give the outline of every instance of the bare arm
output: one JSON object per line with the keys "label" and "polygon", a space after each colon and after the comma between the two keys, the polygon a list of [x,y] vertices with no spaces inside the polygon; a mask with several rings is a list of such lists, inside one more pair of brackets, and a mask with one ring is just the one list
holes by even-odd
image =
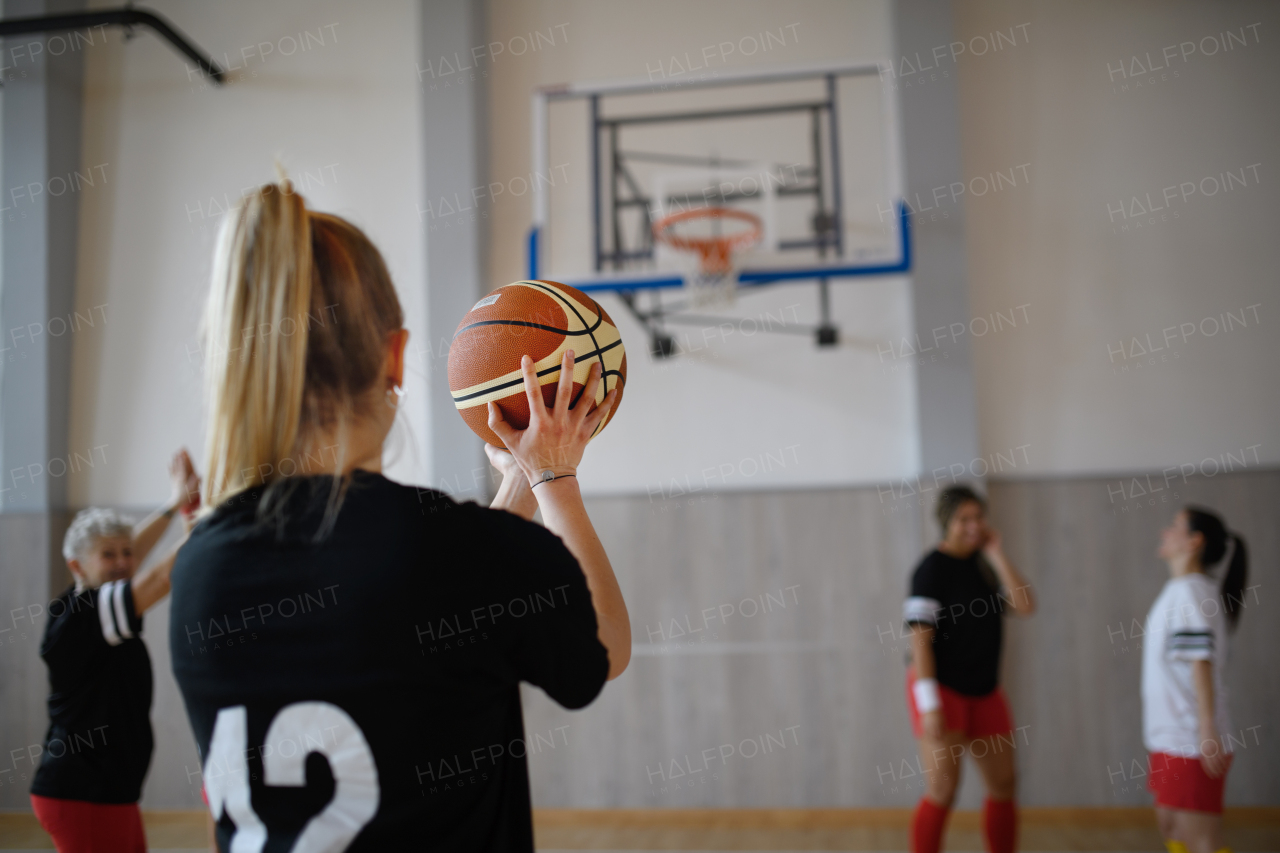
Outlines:
{"label": "bare arm", "polygon": [[[915,622],[911,627],[911,642],[913,666],[917,680],[936,678],[936,660],[933,650],[935,629]],[[921,717],[924,734],[933,741],[941,741],[945,732],[945,718],[941,708],[923,713]]]}
{"label": "bare arm", "polygon": [[994,569],[1003,588],[1007,591],[1009,604],[1016,614],[1023,617],[1032,615],[1036,609],[1036,603],[1031,585],[1006,556],[1002,547],[1002,538],[994,530],[989,530],[987,543],[983,546],[983,554]]}
{"label": "bare arm", "polygon": [[1199,725],[1201,764],[1207,775],[1214,779],[1219,777],[1227,770],[1225,753],[1218,735],[1215,719],[1215,699],[1212,660],[1194,660],[1192,664],[1192,673],[1197,702],[1197,714]]}
{"label": "bare arm", "polygon": [[179,548],[174,549],[146,570],[135,575],[131,582],[133,599],[136,612],[140,616],[166,596],[170,589],[170,576]]}
{"label": "bare arm", "polygon": [[532,520],[538,508],[538,502],[527,479],[512,456],[508,451],[486,444],[485,451],[491,462],[503,475],[503,480],[490,506],[493,509],[501,509],[517,515],[527,520]]}
{"label": "bare arm", "polygon": [[605,550],[596,533],[583,503],[576,477],[566,477],[539,485],[535,492],[546,528],[560,537],[581,566],[591,593],[599,627],[599,638],[609,653],[609,680],[616,678],[627,668],[631,653],[631,629],[627,607]]}
{"label": "bare arm", "polygon": [[130,583],[136,612],[140,616],[167,595],[170,589],[170,577],[177,552],[186,539],[194,525],[193,511],[199,502],[200,483],[187,451],[182,449],[172,457],[169,468],[172,488],[171,500],[167,507],[153,513],[136,527],[133,539],[134,559],[140,564],[165,532],[173,515],[181,510],[183,523],[183,536],[177,545],[164,557],[146,570],[134,575]]}
{"label": "bare arm", "polygon": [[133,555],[138,565],[142,563],[168,528],[170,522],[176,513],[199,502],[199,481],[187,451],[183,449],[174,455],[169,466],[171,486],[171,496],[169,502],[149,515],[134,527],[131,535]]}
{"label": "bare arm", "polygon": [[913,666],[916,678],[936,678],[936,663],[933,648],[935,629],[916,623],[911,626],[911,642]]}
{"label": "bare arm", "polygon": [[[608,679],[614,679],[626,669],[631,656],[631,632],[628,612],[612,567],[584,507],[576,477],[577,466],[591,435],[611,409],[618,392],[611,390],[600,405],[591,410],[587,404],[569,409],[573,394],[573,352],[565,351],[554,407],[545,406],[531,357],[524,356],[521,365],[530,412],[529,428],[519,431],[506,424],[497,405],[489,405],[489,426],[497,433],[515,459],[541,509],[546,528],[560,537],[579,563],[590,590],[598,624],[598,637],[609,656]],[[593,364],[579,401],[592,401],[602,373],[598,363]],[[513,491],[503,498],[517,503],[523,499]],[[555,479],[542,481],[548,471]]]}
{"label": "bare arm", "polygon": [[134,526],[131,537],[131,542],[134,558],[138,564],[144,562],[147,556],[168,528],[170,522],[178,510],[177,503],[170,502],[164,506],[160,507]]}
{"label": "bare arm", "polygon": [[193,514],[183,514],[184,531],[182,538],[164,557],[145,570],[134,575],[131,581],[131,589],[136,613],[140,616],[166,596],[170,590],[170,579],[177,553],[185,542],[194,524]]}

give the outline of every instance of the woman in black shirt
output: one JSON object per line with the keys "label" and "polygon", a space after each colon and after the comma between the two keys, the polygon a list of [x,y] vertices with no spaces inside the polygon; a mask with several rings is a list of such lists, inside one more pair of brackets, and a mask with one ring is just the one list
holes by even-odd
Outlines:
{"label": "woman in black shirt", "polygon": [[78,513],[66,532],[62,552],[75,583],[51,603],[39,653],[49,670],[48,710],[50,722],[31,789],[33,811],[60,851],[71,853],[145,850],[145,837],[138,802],[153,750],[150,711],[153,685],[150,658],[142,638],[144,613],[168,594],[176,547],[144,570],[137,571],[180,511],[186,528],[198,503],[199,483],[186,450],[176,453],[170,464],[172,500],[135,526],[107,508],[89,508]]}
{"label": "woman in black shirt", "polygon": [[[202,758],[206,791],[220,849],[365,850],[532,850],[532,825],[518,682],[528,680],[567,708],[583,707],[628,664],[631,638],[627,611],[611,566],[585,512],[574,474],[589,436],[614,403],[613,392],[596,408],[570,407],[574,353],[563,352],[554,407],[546,408],[529,356],[519,362],[532,413],[529,429],[516,432],[491,404],[490,423],[511,452],[489,450],[504,479],[494,509],[455,503],[440,492],[396,484],[381,475],[382,447],[397,413],[407,337],[401,308],[381,256],[365,235],[344,219],[311,211],[285,182],[261,187],[228,217],[219,240],[206,318],[209,416],[205,513],[175,566],[170,642],[174,668]],[[590,373],[582,399],[593,400],[599,367]],[[546,529],[528,521],[540,507]]]}
{"label": "woman in black shirt", "polygon": [[1016,845],[1015,780],[1011,715],[997,679],[1002,638],[1002,615],[1006,607],[1023,616],[1035,610],[1030,586],[1003,553],[1000,536],[986,524],[985,503],[972,489],[956,485],[941,491],[935,508],[944,538],[915,569],[904,609],[904,621],[910,626],[913,664],[908,671],[908,703],[924,769],[926,788],[913,817],[912,853],[938,853],[947,815],[959,783],[960,760],[967,751],[980,769],[987,791],[982,822],[990,853],[1011,853]]}

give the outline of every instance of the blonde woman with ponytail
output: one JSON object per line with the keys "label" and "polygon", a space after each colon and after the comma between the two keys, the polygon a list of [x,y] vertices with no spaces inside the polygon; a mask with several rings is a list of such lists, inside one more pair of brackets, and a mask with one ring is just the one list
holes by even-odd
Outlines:
{"label": "blonde woman with ponytail", "polygon": [[[228,216],[218,241],[205,320],[208,424],[202,516],[174,566],[170,642],[174,668],[202,758],[205,789],[220,849],[340,850],[533,850],[519,682],[528,680],[567,708],[583,707],[627,667],[631,644],[627,610],[607,556],[585,511],[574,475],[589,436],[614,403],[612,392],[597,408],[569,407],[572,385],[561,382],[554,407],[545,407],[528,357],[521,364],[534,413],[528,430],[515,431],[492,410],[491,424],[512,452],[488,450],[504,478],[493,508],[456,503],[438,492],[396,484],[381,475],[382,448],[401,398],[406,340],[402,311],[382,257],[362,231],[339,217],[309,210],[287,181],[263,186]],[[572,377],[573,353],[566,353],[561,376]],[[596,368],[581,399],[593,400]],[[540,507],[546,528],[529,521]]]}

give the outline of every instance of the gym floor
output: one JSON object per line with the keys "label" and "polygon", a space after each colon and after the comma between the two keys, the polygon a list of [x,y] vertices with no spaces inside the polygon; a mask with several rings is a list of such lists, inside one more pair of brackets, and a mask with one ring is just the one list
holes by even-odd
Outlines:
{"label": "gym floor", "polygon": [[[621,810],[535,810],[536,841],[538,850],[807,850],[906,851],[909,809],[881,809]],[[1150,809],[1130,808],[1082,809],[1028,808],[1021,811],[1021,849],[1032,851],[1154,851],[1162,848]],[[1238,853],[1280,851],[1280,808],[1237,808],[1225,812],[1226,842]],[[203,812],[147,812],[145,817],[152,853],[202,850],[205,828]],[[0,851],[50,850],[54,848],[31,814],[0,814]],[[951,816],[944,850],[983,851],[979,813],[960,810]]]}

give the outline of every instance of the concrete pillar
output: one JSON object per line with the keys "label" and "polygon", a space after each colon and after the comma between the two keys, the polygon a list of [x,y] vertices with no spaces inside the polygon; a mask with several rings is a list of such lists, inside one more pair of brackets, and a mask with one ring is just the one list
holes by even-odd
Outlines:
{"label": "concrete pillar", "polygon": [[[4,88],[0,98],[0,174],[5,197],[0,200],[0,231],[3,241],[0,292],[0,520],[0,717],[3,721],[0,770],[26,779],[0,787],[0,809],[28,807],[27,793],[32,767],[28,752],[10,753],[41,742],[45,726],[46,673],[37,653],[49,599],[60,592],[68,577],[60,554],[61,539],[68,522],[68,471],[64,465],[68,450],[72,337],[62,324],[74,306],[79,195],[66,189],[65,176],[80,169],[82,53],[74,50],[51,56],[44,35],[9,38],[4,45]],[[83,9],[83,0],[5,0],[4,17],[21,17]]]}
{"label": "concrete pillar", "polygon": [[[933,188],[964,180],[962,172],[956,66],[948,64],[946,76],[937,68],[932,49],[952,43],[952,14],[949,0],[896,0],[893,7],[896,46],[893,55],[895,74],[891,79],[899,98],[908,203],[919,213],[913,219],[914,268],[912,274],[914,326],[919,340],[927,347],[933,339],[933,330],[956,322],[969,324],[963,199],[946,203],[947,217],[930,218],[928,208],[934,204]],[[932,482],[932,471],[958,463],[967,466],[980,452],[971,353],[967,336],[947,342],[947,358],[921,364],[916,371],[921,443],[921,480]],[[936,541],[937,531],[928,506],[923,514],[925,541]],[[932,67],[915,76],[900,76],[905,61],[912,68]]]}
{"label": "concrete pillar", "polygon": [[469,62],[471,46],[485,44],[484,4],[478,0],[425,0],[422,4],[422,43],[418,75],[423,100],[425,165],[427,207],[421,214],[427,244],[427,325],[430,341],[410,346],[410,352],[420,357],[428,382],[429,455],[432,485],[465,500],[485,500],[490,492],[489,466],[480,441],[462,421],[450,396],[447,375],[448,347],[459,320],[490,287],[485,275],[484,253],[488,234],[482,216],[471,222],[465,209],[456,216],[440,215],[440,199],[473,203],[472,188],[488,183],[485,148],[486,95],[481,75],[453,73],[441,78],[441,60]]}

